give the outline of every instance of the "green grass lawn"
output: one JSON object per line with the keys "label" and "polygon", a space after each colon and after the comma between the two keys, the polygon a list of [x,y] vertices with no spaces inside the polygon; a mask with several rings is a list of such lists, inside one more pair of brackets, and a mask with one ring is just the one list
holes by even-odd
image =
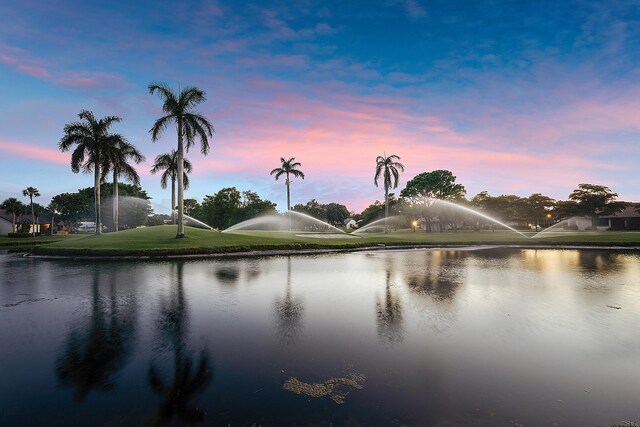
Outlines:
{"label": "green grass lawn", "polygon": [[52,236],[22,237],[18,238],[5,236],[0,236],[0,250],[23,250],[35,247],[36,246],[57,242],[77,239],[80,235],[56,235]]}
{"label": "green grass lawn", "polygon": [[61,255],[139,255],[198,254],[240,252],[259,250],[333,249],[385,245],[473,245],[484,244],[539,245],[591,245],[614,246],[640,246],[640,232],[598,232],[560,233],[543,238],[531,239],[509,231],[454,232],[438,233],[413,232],[409,230],[401,230],[386,234],[365,234],[360,237],[316,238],[297,232],[246,231],[234,233],[224,233],[187,227],[185,239],[176,239],[176,226],[167,225],[129,230],[97,236],[93,235],[70,236],[54,243],[46,243],[46,237],[39,238],[43,242],[32,250],[38,254]]}

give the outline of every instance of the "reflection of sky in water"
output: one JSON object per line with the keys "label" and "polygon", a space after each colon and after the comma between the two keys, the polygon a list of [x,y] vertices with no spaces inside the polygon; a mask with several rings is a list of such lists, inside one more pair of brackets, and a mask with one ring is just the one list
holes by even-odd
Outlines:
{"label": "reflection of sky in water", "polygon": [[[640,320],[640,258],[636,252],[492,249],[488,250],[409,250],[314,256],[166,262],[92,264],[25,259],[12,255],[0,255],[0,343],[0,402],[8,402],[0,413],[0,425],[85,424],[123,422],[128,424],[210,422],[225,424],[328,422],[340,424],[351,418],[366,424],[467,422],[474,420],[503,424],[511,420],[528,424],[612,424],[624,419],[638,419],[637,380],[640,376],[640,339],[634,329]],[[308,399],[280,389],[285,380],[293,376],[307,382],[317,382],[358,372],[367,375],[364,389],[351,392],[340,406],[327,399]]]}

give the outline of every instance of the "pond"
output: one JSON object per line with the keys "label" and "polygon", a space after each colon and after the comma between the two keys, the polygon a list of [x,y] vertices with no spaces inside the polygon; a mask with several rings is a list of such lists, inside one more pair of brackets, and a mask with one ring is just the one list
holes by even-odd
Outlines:
{"label": "pond", "polygon": [[153,262],[89,262],[34,259],[0,253],[0,426],[222,425],[559,425],[608,426],[640,419],[640,254],[632,251],[469,248],[465,250],[424,250],[378,251],[308,256]]}

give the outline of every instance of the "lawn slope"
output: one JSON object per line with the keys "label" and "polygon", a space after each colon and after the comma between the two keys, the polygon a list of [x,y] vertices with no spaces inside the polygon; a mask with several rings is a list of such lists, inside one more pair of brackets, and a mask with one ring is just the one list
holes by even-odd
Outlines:
{"label": "lawn slope", "polygon": [[365,235],[359,238],[349,236],[333,238],[316,238],[300,233],[257,231],[248,231],[236,233],[225,233],[186,227],[186,238],[176,239],[176,226],[167,225],[129,230],[97,236],[93,235],[82,236],[36,247],[32,252],[42,255],[85,256],[152,256],[205,254],[276,250],[320,249],[345,249],[362,247],[420,245],[447,246],[488,244],[493,245],[522,245],[533,246],[546,245],[640,246],[640,233],[634,232],[569,233],[541,238],[531,239],[509,231],[456,232],[438,233],[413,232],[406,230],[385,234]]}

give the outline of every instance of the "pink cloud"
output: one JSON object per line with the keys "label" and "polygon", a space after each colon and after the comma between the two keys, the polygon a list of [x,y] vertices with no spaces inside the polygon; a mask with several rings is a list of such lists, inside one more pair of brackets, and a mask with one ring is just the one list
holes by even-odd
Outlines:
{"label": "pink cloud", "polygon": [[49,71],[42,67],[31,65],[19,65],[17,68],[18,70],[36,77],[41,78],[48,78],[51,76],[49,72]]}
{"label": "pink cloud", "polygon": [[[407,169],[402,175],[398,193],[406,181],[421,172],[439,169],[450,169],[467,188],[470,196],[487,189],[493,194],[514,193],[523,196],[536,192],[546,192],[553,197],[564,198],[580,182],[609,183],[608,177],[628,170],[628,164],[613,164],[593,154],[605,149],[608,145],[575,137],[580,132],[616,130],[622,125],[636,126],[630,113],[623,112],[633,104],[617,101],[609,104],[596,99],[575,104],[561,111],[551,121],[543,115],[520,116],[503,113],[495,120],[467,131],[460,131],[443,116],[420,112],[415,107],[415,99],[377,95],[370,97],[332,91],[312,97],[313,91],[307,91],[307,96],[291,95],[302,92],[280,81],[256,79],[252,87],[258,95],[250,102],[243,98],[229,99],[217,124],[219,132],[212,141],[212,151],[217,153],[215,158],[192,156],[195,168],[194,176],[202,178],[238,176],[255,180],[270,188],[280,188],[267,173],[278,164],[279,156],[296,157],[302,164],[308,179],[298,185],[297,194],[305,200],[326,197],[325,201],[341,201],[357,211],[380,197],[380,190],[372,186],[375,157],[384,153],[400,155]],[[608,119],[596,119],[615,115],[618,124],[609,128]],[[210,115],[216,121],[216,112]]]}
{"label": "pink cloud", "polygon": [[3,44],[0,43],[0,62],[1,62],[9,66],[15,70],[39,78],[50,78],[50,71],[42,65],[39,61],[35,60],[24,50]]}
{"label": "pink cloud", "polygon": [[90,90],[95,89],[115,89],[128,87],[129,85],[123,78],[118,75],[104,72],[85,72],[77,71],[67,73],[62,77],[56,78],[56,83],[76,89]]}
{"label": "pink cloud", "polygon": [[33,160],[50,163],[70,165],[70,153],[64,153],[58,150],[50,148],[45,148],[37,145],[33,145],[27,142],[2,138],[0,141],[0,148],[11,155]]}

